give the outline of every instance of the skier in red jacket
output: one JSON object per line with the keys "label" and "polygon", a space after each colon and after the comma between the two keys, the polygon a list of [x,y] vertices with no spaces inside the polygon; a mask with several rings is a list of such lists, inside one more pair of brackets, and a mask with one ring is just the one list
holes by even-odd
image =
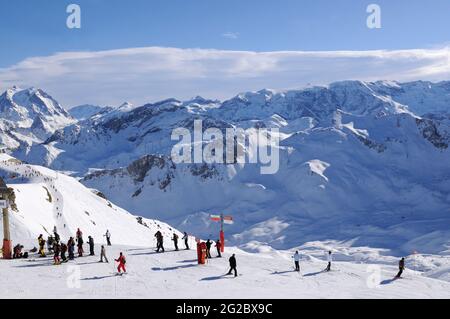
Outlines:
{"label": "skier in red jacket", "polygon": [[126,270],[125,265],[126,261],[125,256],[120,251],[120,255],[118,259],[115,259],[115,261],[119,263],[119,265],[117,269],[120,274],[121,272],[121,268],[125,274]]}

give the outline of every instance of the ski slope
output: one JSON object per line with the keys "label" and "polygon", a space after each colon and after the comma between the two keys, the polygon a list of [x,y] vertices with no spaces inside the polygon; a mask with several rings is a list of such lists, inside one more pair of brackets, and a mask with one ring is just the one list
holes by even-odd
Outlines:
{"label": "ski slope", "polygon": [[[23,260],[0,261],[0,273],[9,275],[0,277],[0,298],[178,298],[187,298],[191,299],[214,298],[226,299],[237,298],[450,298],[450,283],[436,279],[425,277],[421,273],[411,270],[406,270],[402,279],[391,281],[397,270],[395,265],[371,263],[357,263],[353,261],[339,261],[333,263],[331,272],[321,272],[327,264],[320,256],[322,251],[316,250],[317,256],[312,251],[302,250],[301,275],[294,272],[291,258],[292,252],[282,251],[275,251],[263,253],[250,253],[234,248],[228,248],[223,258],[214,258],[206,265],[197,265],[195,250],[174,252],[170,243],[166,243],[167,253],[156,253],[152,247],[131,247],[117,246],[107,247],[107,253],[110,263],[98,263],[98,256],[78,258],[74,261],[57,266],[52,265],[51,258]],[[122,250],[127,258],[127,274],[122,276],[115,275],[115,266],[112,260]],[[228,258],[231,253],[236,253],[239,277],[223,276],[228,270]],[[380,277],[374,276],[372,267],[380,267],[381,271]],[[213,250],[212,255],[217,256]]]}
{"label": "ski slope", "polygon": [[[14,189],[16,200],[17,211],[10,209],[10,224],[13,243],[23,243],[34,241],[41,233],[46,237],[52,235],[55,225],[62,239],[67,241],[69,237],[74,236],[79,227],[83,232],[86,239],[89,234],[98,243],[106,242],[104,235],[109,229],[113,241],[118,242],[123,245],[146,246],[154,244],[154,233],[159,230],[166,236],[171,236],[174,232],[181,236],[182,234],[167,224],[156,220],[142,218],[142,224],[138,222],[137,217],[115,205],[108,200],[96,194],[73,178],[43,167],[25,164],[5,154],[0,154],[0,176],[4,179],[8,186]],[[0,229],[3,234],[3,224]]]}

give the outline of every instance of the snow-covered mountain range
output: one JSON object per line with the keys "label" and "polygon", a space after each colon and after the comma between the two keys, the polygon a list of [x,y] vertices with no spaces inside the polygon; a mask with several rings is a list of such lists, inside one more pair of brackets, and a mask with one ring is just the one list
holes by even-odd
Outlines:
{"label": "snow-covered mountain range", "polygon": [[[420,81],[411,83],[343,81],[326,86],[279,92],[270,90],[242,93],[227,101],[210,100],[199,97],[186,101],[170,99],[137,107],[126,104],[118,108],[81,108],[71,116],[41,90],[8,90],[0,99],[2,123],[1,140],[11,154],[20,159],[77,175],[86,186],[98,189],[116,204],[136,214],[165,220],[176,226],[204,236],[216,235],[218,225],[210,223],[209,213],[226,213],[234,216],[236,223],[226,229],[235,244],[255,242],[279,248],[290,248],[306,242],[331,239],[359,245],[388,248],[399,254],[416,250],[428,252],[449,252],[450,232],[447,226],[450,221],[450,82],[433,83]],[[175,164],[169,156],[175,141],[171,141],[172,130],[177,127],[192,128],[195,119],[203,119],[203,128],[252,127],[280,128],[280,169],[276,175],[261,175],[258,164],[237,165]],[[46,127],[45,134],[35,133],[37,126]],[[45,105],[47,114],[38,107]]]}

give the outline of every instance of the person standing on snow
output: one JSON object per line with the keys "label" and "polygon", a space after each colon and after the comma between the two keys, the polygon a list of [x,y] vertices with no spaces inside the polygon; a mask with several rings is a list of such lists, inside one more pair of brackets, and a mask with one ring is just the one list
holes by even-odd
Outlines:
{"label": "person standing on snow", "polygon": [[67,260],[66,253],[68,248],[66,244],[62,243],[61,242],[60,248],[61,246],[61,256],[62,262],[65,262]]}
{"label": "person standing on snow", "polygon": [[326,272],[327,270],[327,272],[331,270],[332,254],[331,250],[330,252],[329,250],[327,254],[326,252],[326,259],[328,262],[328,264],[325,270]]}
{"label": "person standing on snow", "polygon": [[39,250],[39,256],[42,257],[46,257],[44,250],[45,245],[46,243],[45,239],[44,239],[42,234],[40,234],[38,238]]}
{"label": "person standing on snow", "polygon": [[159,252],[161,248],[162,252],[165,252],[163,245],[163,236],[161,232],[159,231],[158,230],[155,234],[155,236],[157,239],[157,248],[156,252]]}
{"label": "person standing on snow", "polygon": [[402,258],[399,262],[399,271],[397,275],[396,274],[395,278],[400,278],[405,268],[405,258]]}
{"label": "person standing on snow", "polygon": [[125,274],[126,272],[126,267],[125,269],[126,260],[124,255],[120,251],[120,255],[118,259],[115,259],[115,261],[119,263],[119,265],[117,269],[119,274],[120,274],[122,269]]}
{"label": "person standing on snow", "polygon": [[106,256],[106,250],[103,244],[101,247],[101,255],[100,262],[103,262],[103,257],[108,264],[109,262]]}
{"label": "person standing on snow", "polygon": [[300,259],[300,255],[297,250],[294,255],[292,257],[294,260],[295,267],[295,271],[299,272],[300,270],[299,263]]}
{"label": "person standing on snow", "polygon": [[215,247],[217,248],[218,258],[219,258],[223,257],[221,255],[221,249],[222,245],[220,241],[220,240],[219,238],[216,242]]}
{"label": "person standing on snow", "polygon": [[59,265],[61,263],[60,258],[60,256],[61,248],[59,243],[55,241],[54,244],[53,248],[54,254],[54,265]]}
{"label": "person standing on snow", "polygon": [[81,237],[82,237],[82,230],[81,232],[80,228],[78,228],[76,233],[76,237],[77,239]]}
{"label": "person standing on snow", "polygon": [[234,274],[236,278],[238,276],[237,271],[237,264],[235,256],[235,254],[233,254],[229,259],[230,269],[227,275],[231,275],[233,270],[234,270]]}
{"label": "person standing on snow", "polygon": [[74,260],[75,256],[74,255],[75,246],[75,242],[73,238],[74,237],[70,237],[70,238],[67,244],[68,250],[68,254],[69,260]]}
{"label": "person standing on snow", "polygon": [[188,243],[189,237],[187,233],[185,232],[184,231],[184,236],[182,238],[185,242],[185,243],[186,248],[184,249],[188,250],[190,249]]}
{"label": "person standing on snow", "polygon": [[211,255],[210,251],[212,244],[211,240],[209,238],[206,243],[206,250],[207,258],[212,258]]}
{"label": "person standing on snow", "polygon": [[59,243],[60,239],[60,238],[59,234],[55,231],[54,232],[54,240]]}
{"label": "person standing on snow", "polygon": [[172,240],[174,241],[175,251],[178,251],[179,250],[178,245],[178,238],[179,238],[177,234],[175,233],[174,232]]}
{"label": "person standing on snow", "polygon": [[79,228],[77,232],[77,241],[78,253],[78,257],[82,257],[84,252],[83,248],[83,244],[84,242],[82,237],[82,233]]}
{"label": "person standing on snow", "polygon": [[110,230],[107,230],[105,235],[104,235],[106,238],[108,247],[109,246],[111,246],[111,240],[110,242],[111,235],[109,231]]}
{"label": "person standing on snow", "polygon": [[94,256],[95,255],[94,248],[94,241],[92,237],[93,236],[88,236],[88,242],[90,250],[90,256]]}

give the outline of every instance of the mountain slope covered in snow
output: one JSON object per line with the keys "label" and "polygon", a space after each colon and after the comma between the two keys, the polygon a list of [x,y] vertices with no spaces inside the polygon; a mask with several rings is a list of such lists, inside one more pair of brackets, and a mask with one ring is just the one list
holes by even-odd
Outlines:
{"label": "mountain slope covered in snow", "polygon": [[[287,248],[311,241],[332,239],[362,245],[388,248],[398,255],[415,251],[448,253],[450,234],[445,225],[449,223],[450,191],[450,149],[450,82],[433,83],[420,81],[411,83],[343,81],[326,86],[279,92],[268,90],[244,93],[224,102],[197,97],[189,101],[170,99],[137,107],[126,105],[118,109],[107,110],[59,129],[42,143],[16,148],[13,153],[18,158],[55,169],[74,172],[86,186],[98,189],[118,205],[144,216],[161,219],[203,236],[216,235],[217,225],[209,222],[208,214],[225,213],[235,216],[236,224],[226,227],[233,243],[239,245],[252,241],[278,248]],[[203,128],[278,128],[281,141],[279,171],[273,175],[260,175],[261,164],[230,165],[207,164],[175,164],[169,156],[175,141],[171,140],[172,129],[179,127],[193,129],[194,120],[203,120]],[[247,156],[255,156],[250,148],[244,148]]]}
{"label": "mountain slope covered in snow", "polygon": [[[0,175],[14,191],[15,200],[10,211],[10,224],[13,243],[33,243],[36,247],[38,234],[43,234],[45,238],[53,234],[53,229],[55,225],[61,237],[66,242],[70,236],[74,237],[78,227],[82,230],[86,237],[90,234],[97,243],[105,243],[104,235],[108,229],[112,235],[112,241],[123,245],[146,246],[153,246],[155,231],[160,230],[167,236],[171,236],[174,232],[180,233],[163,222],[137,217],[110,202],[105,196],[97,191],[88,189],[73,178],[46,168],[23,163],[18,160],[2,153],[0,159]],[[3,233],[3,225],[0,225],[0,232]]]}

